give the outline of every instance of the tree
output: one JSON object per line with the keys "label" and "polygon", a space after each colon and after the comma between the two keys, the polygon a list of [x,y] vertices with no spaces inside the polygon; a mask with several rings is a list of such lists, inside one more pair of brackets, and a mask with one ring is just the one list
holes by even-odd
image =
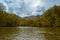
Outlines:
{"label": "tree", "polygon": [[6,11],[6,6],[2,3],[0,3],[0,11]]}

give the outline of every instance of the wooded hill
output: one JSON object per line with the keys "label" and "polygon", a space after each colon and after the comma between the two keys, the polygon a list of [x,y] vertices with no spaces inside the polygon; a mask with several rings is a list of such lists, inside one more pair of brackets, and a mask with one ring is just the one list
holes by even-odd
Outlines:
{"label": "wooded hill", "polygon": [[52,7],[44,12],[43,15],[39,16],[39,15],[34,17],[22,18],[14,14],[5,12],[6,11],[0,11],[0,27],[13,27],[22,26],[35,27],[60,27],[60,6],[56,6],[56,5]]}

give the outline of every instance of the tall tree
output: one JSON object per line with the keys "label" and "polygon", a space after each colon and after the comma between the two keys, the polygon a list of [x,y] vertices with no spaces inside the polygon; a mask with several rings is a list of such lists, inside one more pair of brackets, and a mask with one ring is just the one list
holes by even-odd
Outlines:
{"label": "tall tree", "polygon": [[2,3],[0,3],[0,11],[6,11],[6,6]]}

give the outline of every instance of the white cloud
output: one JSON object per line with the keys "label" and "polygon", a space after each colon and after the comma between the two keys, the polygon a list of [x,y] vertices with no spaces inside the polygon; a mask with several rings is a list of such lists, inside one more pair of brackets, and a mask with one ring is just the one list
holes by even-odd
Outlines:
{"label": "white cloud", "polygon": [[[5,4],[9,12],[12,12],[17,14],[21,16],[23,15],[24,16],[28,16],[34,14],[34,12],[32,11],[36,10],[36,8],[39,4],[41,7],[45,5],[45,3],[43,1],[39,0],[2,0],[2,2],[6,2],[3,4]],[[37,13],[36,12],[36,14],[37,14]]]}
{"label": "white cloud", "polygon": [[32,6],[35,7],[39,5],[42,7],[46,4],[42,1],[40,0],[38,0],[34,3],[33,4]]}
{"label": "white cloud", "polygon": [[58,4],[56,5],[60,5],[60,0],[56,1],[58,0],[0,0],[0,2],[4,3],[4,4],[9,12],[12,12],[18,14],[20,16],[24,16],[35,15],[40,14],[35,12],[37,11],[35,11],[37,6],[43,7],[47,9],[51,7],[51,5]]}

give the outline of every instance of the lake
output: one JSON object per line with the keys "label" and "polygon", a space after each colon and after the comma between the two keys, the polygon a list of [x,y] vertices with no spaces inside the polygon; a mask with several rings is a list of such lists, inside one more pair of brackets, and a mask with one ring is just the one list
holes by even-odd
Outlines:
{"label": "lake", "polygon": [[48,27],[44,28],[34,27],[0,27],[0,40],[60,40],[60,28],[59,27],[53,28],[46,28]]}

